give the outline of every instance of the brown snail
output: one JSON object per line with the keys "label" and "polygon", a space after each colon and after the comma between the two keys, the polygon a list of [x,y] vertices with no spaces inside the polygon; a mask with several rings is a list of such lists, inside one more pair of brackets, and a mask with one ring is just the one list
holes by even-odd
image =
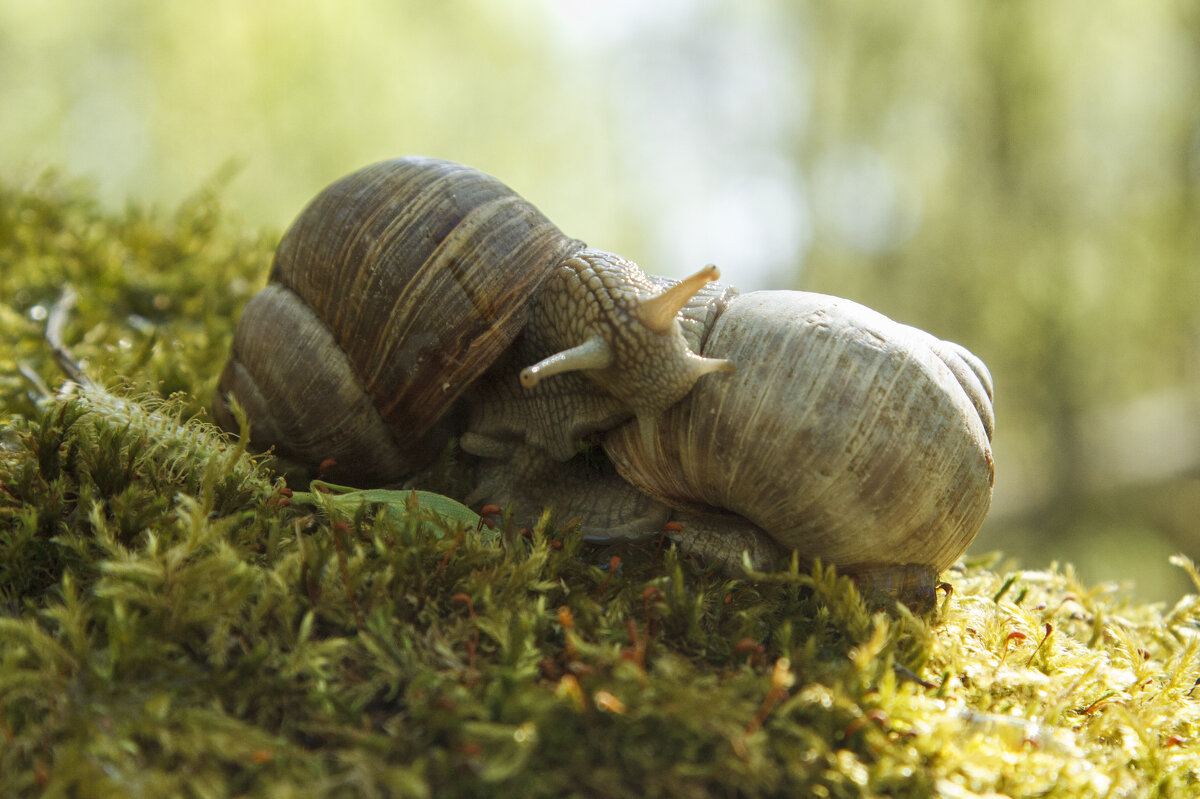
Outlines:
{"label": "brown snail", "polygon": [[[370,166],[332,184],[312,201],[281,240],[266,287],[245,307],[213,407],[219,424],[234,429],[227,397],[236,397],[251,421],[252,444],[313,464],[332,458],[338,466],[330,478],[358,484],[398,483],[421,471],[451,436],[482,463],[473,500],[513,505],[518,513],[536,514],[544,505],[583,519],[585,534],[601,537],[655,533],[672,514],[684,521],[680,544],[731,566],[748,550],[752,564],[765,565],[787,550],[835,565],[867,584],[910,598],[929,599],[937,574],[961,555],[986,517],[991,494],[992,385],[986,366],[967,351],[849,301],[805,292],[746,293],[715,283],[715,266],[677,283],[648,275],[620,256],[584,248],[498,180],[456,163],[406,157]],[[581,438],[599,439],[612,464],[595,469],[575,458]]]}

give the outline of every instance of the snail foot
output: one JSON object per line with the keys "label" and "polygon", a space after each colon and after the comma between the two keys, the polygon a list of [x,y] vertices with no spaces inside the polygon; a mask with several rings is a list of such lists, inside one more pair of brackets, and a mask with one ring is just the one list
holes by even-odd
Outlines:
{"label": "snail foot", "polygon": [[481,459],[476,487],[467,498],[467,505],[492,504],[511,508],[518,525],[533,526],[545,508],[551,508],[558,520],[580,518],[583,537],[590,540],[609,540],[625,538],[639,538],[659,532],[667,520],[671,509],[652,499],[621,479],[606,459],[593,460],[585,453],[565,462],[555,460],[536,448],[516,444],[509,459]]}

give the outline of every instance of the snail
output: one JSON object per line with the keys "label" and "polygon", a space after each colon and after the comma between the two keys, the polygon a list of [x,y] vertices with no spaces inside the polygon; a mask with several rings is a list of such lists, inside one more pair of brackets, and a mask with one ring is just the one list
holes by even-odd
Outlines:
{"label": "snail", "polygon": [[[421,473],[452,437],[480,466],[470,501],[508,505],[528,519],[550,505],[565,518],[578,516],[588,537],[607,538],[657,533],[670,517],[682,523],[677,543],[736,572],[746,557],[755,568],[773,565],[785,552],[834,564],[867,589],[927,603],[938,575],[963,553],[988,513],[992,483],[992,380],[984,364],[967,350],[844,299],[800,291],[736,292],[711,265],[678,282],[650,275],[619,255],[589,248],[563,233],[537,209],[495,178],[453,162],[411,156],[373,164],[333,183],[312,200],[280,240],[266,287],[249,301],[238,323],[214,401],[217,424],[237,432],[230,399],[237,399],[250,423],[251,444],[311,465],[334,462],[328,478],[360,485],[401,483]],[[598,442],[605,458],[580,454],[582,441]]]}

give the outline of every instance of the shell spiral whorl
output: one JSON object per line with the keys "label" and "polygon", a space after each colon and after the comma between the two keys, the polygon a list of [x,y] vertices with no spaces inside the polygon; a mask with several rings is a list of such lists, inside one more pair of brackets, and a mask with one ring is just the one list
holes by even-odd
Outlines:
{"label": "shell spiral whorl", "polygon": [[[452,162],[410,157],[374,164],[337,181],[315,197],[284,236],[274,257],[266,299],[254,298],[243,313],[234,337],[232,358],[217,388],[219,396],[232,391],[244,405],[253,404],[254,443],[276,445],[282,453],[313,464],[332,457],[339,465],[329,477],[375,484],[403,479],[430,459],[436,425],[458,396],[508,348],[527,323],[527,301],[558,263],[585,246],[562,233],[533,206],[495,178]],[[218,400],[214,408],[221,426],[235,427],[224,403]],[[321,340],[296,342],[302,330]],[[348,425],[329,425],[329,419],[350,420]]]}
{"label": "shell spiral whorl", "polygon": [[939,572],[960,556],[980,526],[989,508],[993,471],[989,442],[992,428],[990,378],[981,363],[946,365],[957,347],[849,301],[805,292],[757,292],[735,297],[720,314],[703,347],[705,356],[727,358],[737,366],[733,374],[698,383],[688,397],[665,413],[649,450],[629,424],[610,432],[604,446],[623,478],[676,509],[695,512],[732,511],[767,531],[778,544],[851,571],[883,562],[928,564]]}

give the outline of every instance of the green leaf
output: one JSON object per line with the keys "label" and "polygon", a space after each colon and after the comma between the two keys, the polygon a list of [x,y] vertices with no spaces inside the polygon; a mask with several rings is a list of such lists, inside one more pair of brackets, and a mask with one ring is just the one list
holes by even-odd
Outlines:
{"label": "green leaf", "polygon": [[458,501],[433,492],[413,490],[375,489],[361,489],[333,484],[315,479],[310,485],[311,492],[293,492],[292,501],[317,505],[320,501],[318,494],[323,495],[324,501],[329,502],[348,512],[357,508],[363,503],[382,505],[387,513],[397,520],[404,520],[413,512],[422,509],[432,511],[442,517],[460,522],[469,528],[479,526],[480,516]]}

